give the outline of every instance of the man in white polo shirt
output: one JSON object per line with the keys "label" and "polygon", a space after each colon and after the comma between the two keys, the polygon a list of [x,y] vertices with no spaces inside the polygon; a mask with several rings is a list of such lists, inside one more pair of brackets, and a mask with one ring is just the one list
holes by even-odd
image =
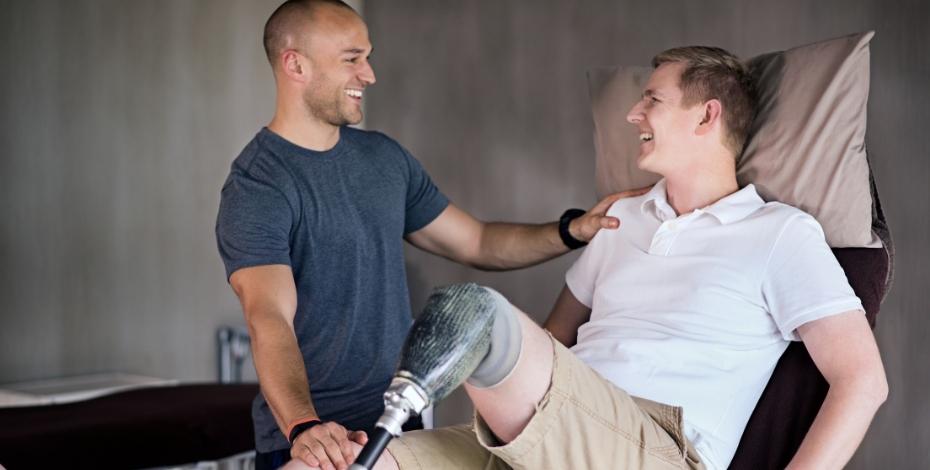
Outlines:
{"label": "man in white polo shirt", "polygon": [[516,315],[519,334],[519,357],[497,384],[465,387],[477,410],[476,425],[405,434],[389,446],[390,456],[378,461],[382,468],[675,468],[726,468],[730,463],[746,423],[777,362],[790,341],[803,341],[831,389],[790,468],[841,468],[853,454],[888,390],[878,350],[860,304],[826,243],[819,223],[802,211],[780,203],[764,203],[751,184],[739,189],[734,168],[753,114],[745,68],[736,57],[718,48],[689,47],[667,50],[653,59],[655,70],[642,97],[627,117],[640,130],[639,167],[665,176],[648,194],[615,202],[607,214],[622,219],[620,230],[599,232],[566,276],[566,285],[545,325],[553,338],[500,297],[498,315]]}

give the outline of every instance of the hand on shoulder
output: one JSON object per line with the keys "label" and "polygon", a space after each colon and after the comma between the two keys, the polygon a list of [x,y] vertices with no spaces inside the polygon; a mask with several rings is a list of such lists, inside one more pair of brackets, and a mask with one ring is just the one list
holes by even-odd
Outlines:
{"label": "hand on shoulder", "polygon": [[653,186],[646,187],[614,193],[603,198],[583,215],[573,220],[569,225],[569,231],[574,238],[583,242],[589,242],[597,233],[601,228],[614,229],[620,228],[620,220],[615,217],[605,215],[609,208],[617,201],[621,199],[639,196],[649,191]]}

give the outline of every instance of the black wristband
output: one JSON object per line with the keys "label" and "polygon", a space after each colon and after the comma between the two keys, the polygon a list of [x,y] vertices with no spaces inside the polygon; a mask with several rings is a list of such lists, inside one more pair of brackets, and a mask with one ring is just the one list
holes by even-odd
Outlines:
{"label": "black wristband", "polygon": [[569,230],[569,225],[571,221],[585,214],[587,212],[581,209],[573,208],[565,211],[560,218],[559,221],[558,231],[561,239],[566,246],[571,249],[575,249],[586,246],[587,243],[576,239],[571,234]]}
{"label": "black wristband", "polygon": [[312,420],[306,422],[295,425],[291,430],[288,439],[289,442],[292,446],[294,441],[300,434],[308,429],[323,423],[319,420]]}

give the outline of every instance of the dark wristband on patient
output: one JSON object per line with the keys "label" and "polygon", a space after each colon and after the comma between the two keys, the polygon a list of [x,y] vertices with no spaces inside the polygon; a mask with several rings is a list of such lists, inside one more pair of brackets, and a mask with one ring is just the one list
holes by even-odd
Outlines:
{"label": "dark wristband on patient", "polygon": [[561,239],[566,246],[571,249],[581,248],[587,245],[587,243],[574,238],[569,231],[569,226],[571,221],[585,214],[587,212],[581,209],[573,208],[565,211],[560,218],[558,227],[558,231]]}
{"label": "dark wristband on patient", "polygon": [[289,433],[288,438],[289,443],[292,445],[297,437],[306,430],[322,423],[320,420],[311,420],[297,424],[292,427]]}

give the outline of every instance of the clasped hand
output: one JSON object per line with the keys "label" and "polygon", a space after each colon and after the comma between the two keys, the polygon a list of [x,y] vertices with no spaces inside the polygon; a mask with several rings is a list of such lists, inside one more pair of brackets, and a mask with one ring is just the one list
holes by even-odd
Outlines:
{"label": "clasped hand", "polygon": [[351,442],[364,446],[368,440],[367,434],[363,431],[350,431],[336,422],[325,422],[307,429],[296,437],[291,448],[291,457],[312,467],[324,470],[345,470],[354,461],[356,454]]}

